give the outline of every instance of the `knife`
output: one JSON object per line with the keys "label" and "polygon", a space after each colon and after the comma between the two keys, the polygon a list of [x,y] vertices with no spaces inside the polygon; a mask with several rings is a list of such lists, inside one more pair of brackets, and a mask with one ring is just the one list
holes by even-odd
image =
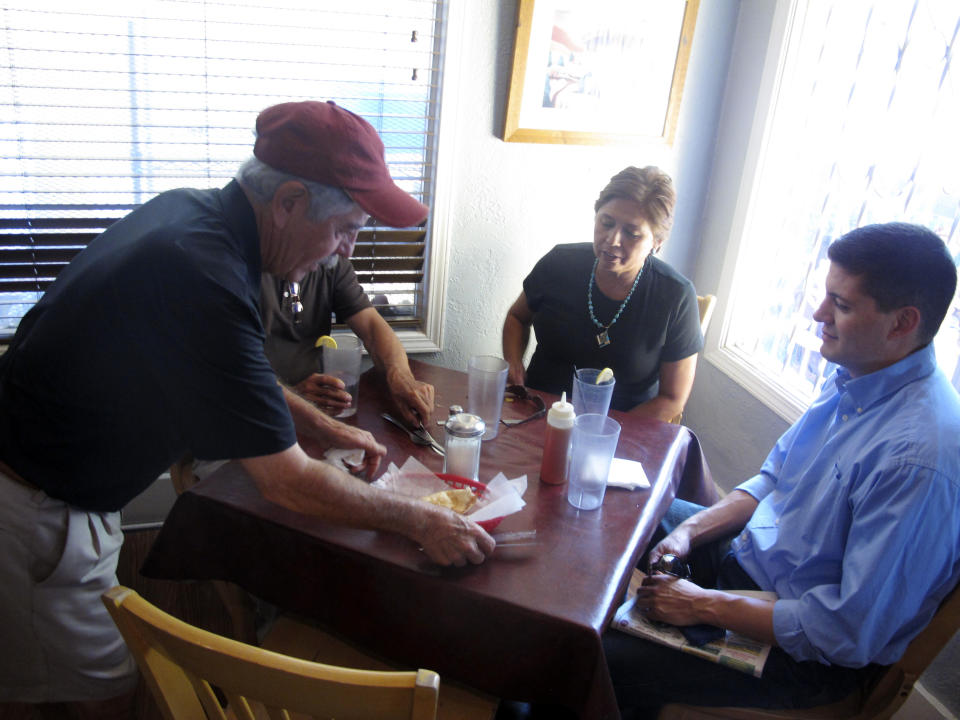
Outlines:
{"label": "knife", "polygon": [[540,543],[536,538],[537,530],[531,530],[529,531],[501,532],[491,534],[491,536],[496,542],[498,547],[511,547],[536,545]]}
{"label": "knife", "polygon": [[[491,536],[497,543],[495,549],[515,547],[533,546],[541,544],[536,538],[537,530],[531,530],[529,531],[504,532],[492,533]],[[419,550],[423,553],[423,548],[420,546]]]}

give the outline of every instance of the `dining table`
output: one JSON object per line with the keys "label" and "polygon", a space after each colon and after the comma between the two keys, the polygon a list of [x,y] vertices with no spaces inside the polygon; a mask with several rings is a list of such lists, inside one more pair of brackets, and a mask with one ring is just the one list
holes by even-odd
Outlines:
{"label": "dining table", "polygon": [[[164,579],[229,581],[283,610],[305,616],[398,665],[426,668],[500,698],[563,707],[584,719],[619,717],[601,641],[625,593],[634,568],[674,496],[710,506],[718,497],[697,437],[685,426],[646,419],[627,412],[608,412],[622,426],[615,456],[640,462],[650,486],[638,489],[608,488],[600,508],[583,512],[566,501],[566,486],[546,484],[538,479],[546,421],[544,415],[514,427],[500,424],[497,436],[482,443],[478,480],[486,483],[501,471],[508,479],[527,476],[524,508],[503,518],[495,532],[536,532],[532,543],[497,548],[482,564],[451,568],[433,565],[413,541],[392,533],[338,525],[273,504],[264,498],[239,461],[230,461],[177,497],[141,570],[145,576]],[[388,450],[377,475],[391,462],[399,467],[412,456],[435,473],[443,471],[443,457],[426,446],[412,443],[406,432],[382,418],[384,411],[398,417],[382,374],[373,367],[361,376],[357,414],[345,421],[371,432]],[[413,375],[435,388],[435,413],[425,426],[442,444],[444,430],[435,421],[445,419],[451,406],[469,407],[467,373],[411,359]],[[503,419],[521,419],[535,411],[529,399],[503,403]],[[560,397],[530,389],[549,406]]]}

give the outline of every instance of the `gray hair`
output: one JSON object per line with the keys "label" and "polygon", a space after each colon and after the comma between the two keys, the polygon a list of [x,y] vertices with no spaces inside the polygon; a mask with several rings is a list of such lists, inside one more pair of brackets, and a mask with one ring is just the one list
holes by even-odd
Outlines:
{"label": "gray hair", "polygon": [[308,216],[311,221],[321,222],[332,216],[352,211],[357,206],[346,192],[338,187],[325,185],[277,170],[253,156],[242,164],[235,176],[236,180],[253,195],[259,203],[268,204],[272,199],[278,187],[285,182],[294,181],[301,183],[307,188],[310,198]]}

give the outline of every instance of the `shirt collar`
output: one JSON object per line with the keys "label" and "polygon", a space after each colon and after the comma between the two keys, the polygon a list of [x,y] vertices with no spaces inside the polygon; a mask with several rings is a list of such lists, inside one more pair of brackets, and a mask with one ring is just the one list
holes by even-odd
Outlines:
{"label": "shirt collar", "polygon": [[242,250],[246,259],[248,270],[248,279],[253,287],[259,288],[262,262],[260,243],[255,214],[252,206],[242,188],[236,180],[231,180],[227,185],[220,189],[219,194],[225,220],[232,234],[240,240]]}
{"label": "shirt collar", "polygon": [[858,407],[865,408],[881,400],[898,391],[906,385],[931,374],[937,366],[933,343],[931,342],[897,362],[878,371],[852,379],[849,371],[842,367],[838,368],[834,379],[838,393],[847,393]]}

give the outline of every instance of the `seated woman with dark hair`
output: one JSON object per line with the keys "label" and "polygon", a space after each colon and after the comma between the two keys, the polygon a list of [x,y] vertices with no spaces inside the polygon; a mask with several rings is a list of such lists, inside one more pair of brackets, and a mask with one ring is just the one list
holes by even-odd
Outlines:
{"label": "seated woman with dark hair", "polygon": [[[508,312],[503,329],[503,354],[509,365],[508,382],[558,394],[571,391],[574,368],[612,368],[616,380],[611,407],[669,421],[682,411],[693,385],[697,356],[703,344],[696,293],[691,282],[656,256],[669,234],[676,197],[671,178],[656,167],[628,167],[613,177],[595,203],[594,242],[557,245],[538,262],[523,283],[523,290]],[[537,346],[528,368],[522,364],[532,326],[536,332]]]}

